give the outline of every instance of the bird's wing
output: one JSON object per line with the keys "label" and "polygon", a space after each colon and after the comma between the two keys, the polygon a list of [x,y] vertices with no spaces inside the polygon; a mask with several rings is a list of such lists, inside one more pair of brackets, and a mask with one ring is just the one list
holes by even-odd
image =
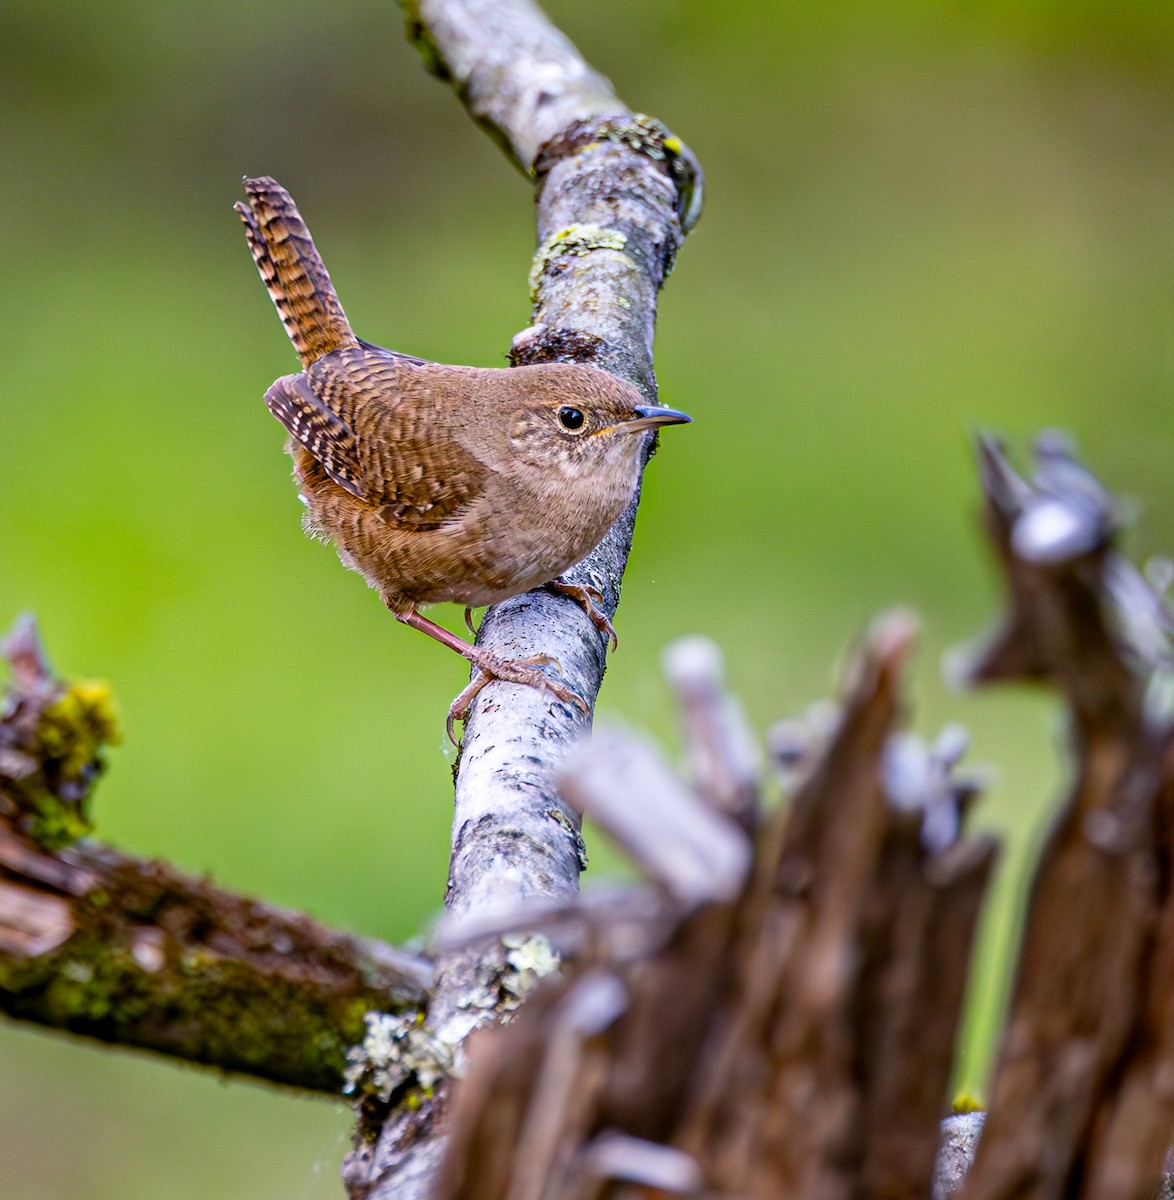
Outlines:
{"label": "bird's wing", "polygon": [[401,352],[386,349],[357,338],[360,347],[371,355],[378,357],[386,357],[394,362],[416,366],[427,366],[434,365],[431,361]]}
{"label": "bird's wing", "polygon": [[[333,456],[329,462],[294,427],[286,426],[318,459],[333,480],[378,509],[391,526],[421,530],[440,527],[473,502],[484,489],[489,470],[460,444],[454,423],[462,414],[460,405],[434,396],[434,364],[366,345],[328,357],[313,365],[303,390],[315,398],[319,409],[335,419],[328,428],[338,439],[319,437],[318,443]],[[317,423],[304,422],[315,433]]]}

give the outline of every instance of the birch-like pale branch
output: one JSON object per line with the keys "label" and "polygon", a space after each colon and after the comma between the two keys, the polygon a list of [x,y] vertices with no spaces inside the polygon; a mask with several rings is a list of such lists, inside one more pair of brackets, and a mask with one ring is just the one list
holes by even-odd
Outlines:
{"label": "birch-like pale branch", "polygon": [[[701,177],[689,150],[655,120],[632,113],[536,6],[524,0],[425,0],[404,4],[409,35],[434,73],[450,81],[469,111],[537,181],[537,249],[530,273],[532,324],[513,339],[510,358],[515,365],[552,361],[588,362],[628,379],[656,400],[652,353],[657,294],[700,207]],[[471,707],[456,775],[453,838],[446,902],[451,913],[506,911],[525,902],[574,895],[584,858],[578,816],[555,795],[551,777],[568,746],[583,737],[590,719],[532,688],[496,682],[485,688]],[[603,636],[572,601],[539,590],[489,609],[477,642],[504,659],[546,655],[556,660],[563,679],[593,706],[606,665]],[[353,1195],[408,1198],[424,1194],[439,1152],[436,1116],[445,1099],[441,1094],[411,1113],[395,1111],[384,1129],[365,1128],[344,1173]],[[494,967],[504,961],[500,943],[483,944],[442,956],[428,1026],[445,1044],[460,1045],[471,1030],[496,1013]],[[567,575],[600,593],[608,616],[615,614],[635,520],[638,495],[592,554]]]}
{"label": "birch-like pale branch", "polygon": [[[693,192],[681,184],[697,177],[687,153],[658,123],[633,116],[533,5],[518,0],[502,3],[421,3],[410,18],[477,119],[497,131],[519,163],[537,174],[538,249],[531,272],[533,323],[513,340],[514,362],[588,361],[632,380],[655,400],[652,352],[656,297],[683,237],[682,216]],[[585,718],[532,689],[497,682],[484,691],[469,715],[457,777],[453,849],[446,904],[456,912],[576,891],[581,857],[576,816],[558,802],[550,785],[552,769],[568,744],[584,733]],[[547,654],[559,662],[563,678],[593,704],[605,667],[605,642],[577,606],[565,599],[536,591],[490,610],[477,640],[503,658]],[[616,608],[635,517],[635,499],[599,547],[569,574],[600,592],[609,616]]]}

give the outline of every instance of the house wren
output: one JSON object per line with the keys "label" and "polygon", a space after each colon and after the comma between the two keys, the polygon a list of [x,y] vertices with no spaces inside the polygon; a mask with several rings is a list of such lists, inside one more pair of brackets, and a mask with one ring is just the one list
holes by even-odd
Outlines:
{"label": "house wren", "polygon": [[448,600],[478,608],[545,584],[573,597],[615,642],[609,620],[593,603],[599,595],[557,579],[596,545],[631,498],[639,481],[645,431],[691,419],[681,412],[646,404],[638,389],[595,367],[561,363],[494,369],[442,365],[372,345],[354,336],[319,254],[289,194],[271,178],[245,179],[248,202],[234,205],[245,226],[249,248],[304,369],[274,382],[264,397],[270,411],[286,428],[308,534],[334,541],[343,564],[364,576],[398,620],[427,634],[465,657],[477,670],[448,712],[449,735],[479,690],[492,678],[536,686],[586,710],[583,698],[539,668],[559,665],[547,656],[507,661],[464,641],[419,613],[421,606]]}

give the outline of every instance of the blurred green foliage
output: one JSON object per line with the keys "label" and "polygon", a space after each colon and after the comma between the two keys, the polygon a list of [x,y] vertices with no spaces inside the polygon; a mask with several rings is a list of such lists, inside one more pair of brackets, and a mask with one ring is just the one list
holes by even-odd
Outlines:
{"label": "blurred green foliage", "polygon": [[[99,835],[366,933],[402,940],[424,927],[442,900],[451,808],[442,716],[463,675],[453,656],[393,623],[361,581],[301,534],[280,431],[259,402],[266,385],[296,364],[247,254],[231,205],[243,173],[274,173],[297,197],[361,335],[433,358],[493,366],[527,318],[525,279],[534,236],[527,185],[401,42],[399,12],[388,0],[85,4],[11,0],[0,9],[0,339],[5,383],[0,419],[0,624],[34,608],[58,669],[112,681],[126,730],[96,804]],[[657,669],[660,648],[676,634],[703,630],[725,646],[731,679],[760,729],[830,690],[843,649],[878,609],[904,602],[925,615],[913,719],[925,733],[958,718],[999,774],[977,820],[1009,834],[1008,865],[989,924],[960,1080],[981,1086],[1021,864],[1061,784],[1058,714],[1047,698],[1017,692],[955,697],[938,682],[941,651],[988,625],[1000,600],[978,533],[968,431],[981,425],[1022,439],[1044,424],[1070,428],[1105,481],[1145,502],[1135,549],[1174,549],[1174,5],[1136,0],[798,3],[556,2],[551,12],[632,105],[657,115],[692,145],[708,172],[708,209],[664,296],[657,354],[664,397],[697,421],[665,441],[648,481],[600,717],[639,723],[672,746],[675,720]],[[22,1200],[335,1196],[346,1111],[7,1026],[0,1031],[0,1150],[6,1193]],[[593,843],[594,871],[616,860]]]}

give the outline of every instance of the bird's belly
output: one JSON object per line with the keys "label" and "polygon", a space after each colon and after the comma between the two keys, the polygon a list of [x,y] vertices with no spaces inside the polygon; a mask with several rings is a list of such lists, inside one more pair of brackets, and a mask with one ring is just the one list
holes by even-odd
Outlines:
{"label": "bird's belly", "polygon": [[389,525],[377,510],[348,504],[342,512],[309,496],[308,525],[335,542],[341,560],[387,597],[418,605],[453,602],[475,607],[496,603],[549,581],[583,558],[597,543],[619,514],[622,504],[561,515],[562,519],[551,522],[549,513],[514,513],[512,520],[478,506],[440,528],[419,530]]}

